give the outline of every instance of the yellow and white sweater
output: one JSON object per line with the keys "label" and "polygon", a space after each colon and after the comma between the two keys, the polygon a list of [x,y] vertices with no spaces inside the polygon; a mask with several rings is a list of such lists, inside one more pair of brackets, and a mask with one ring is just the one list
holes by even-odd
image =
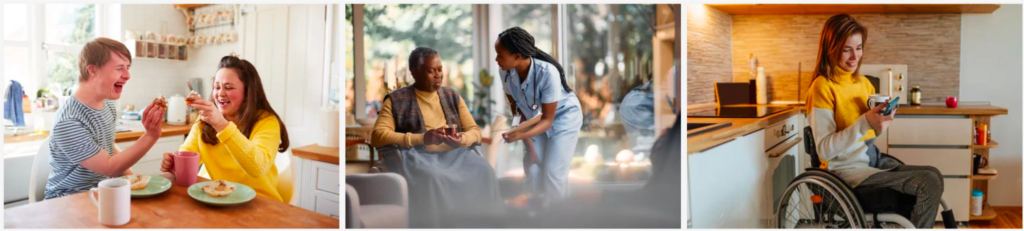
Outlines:
{"label": "yellow and white sweater", "polygon": [[849,184],[854,187],[873,174],[884,171],[870,166],[871,157],[868,152],[872,150],[868,147],[873,144],[876,135],[864,115],[869,109],[867,103],[868,96],[874,93],[875,89],[868,79],[861,75],[855,76],[839,67],[834,67],[837,71],[836,82],[831,81],[821,76],[817,77],[811,84],[807,98],[808,123],[813,131],[817,152],[822,162],[821,168],[832,171]]}

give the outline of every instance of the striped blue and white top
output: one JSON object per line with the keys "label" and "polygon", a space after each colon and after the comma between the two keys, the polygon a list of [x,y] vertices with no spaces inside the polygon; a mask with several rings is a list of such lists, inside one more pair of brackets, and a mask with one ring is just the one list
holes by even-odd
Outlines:
{"label": "striped blue and white top", "polygon": [[70,195],[89,190],[107,177],[86,168],[79,163],[90,158],[102,150],[109,154],[113,156],[116,122],[116,107],[113,101],[107,100],[103,109],[97,110],[85,105],[74,97],[69,97],[56,114],[49,143],[49,147],[51,154],[50,164],[52,169],[49,175],[45,191],[45,200]]}

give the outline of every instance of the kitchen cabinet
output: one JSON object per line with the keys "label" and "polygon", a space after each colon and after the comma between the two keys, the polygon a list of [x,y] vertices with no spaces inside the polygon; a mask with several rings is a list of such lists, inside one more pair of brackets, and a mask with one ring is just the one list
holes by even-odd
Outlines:
{"label": "kitchen cabinet", "polygon": [[[934,166],[943,174],[944,188],[943,197],[951,206],[957,221],[986,220],[994,218],[994,211],[986,207],[982,216],[970,216],[970,192],[974,189],[984,190],[987,200],[987,181],[996,175],[973,175],[973,154],[987,156],[989,149],[997,146],[994,141],[989,141],[991,145],[975,145],[974,134],[976,124],[989,124],[989,118],[994,115],[1006,114],[1005,109],[991,106],[965,106],[955,108],[947,108],[943,106],[905,106],[900,108],[888,129],[876,138],[876,144],[882,153],[887,153],[910,165]],[[941,215],[937,215],[937,220],[942,220]]]}
{"label": "kitchen cabinet", "polygon": [[[776,198],[780,197],[788,185],[802,170],[801,160],[806,161],[802,143],[802,129],[806,117],[800,113],[785,116],[766,118],[762,122],[772,121],[767,126],[705,150],[688,155],[688,228],[769,228],[773,221]],[[730,133],[723,130],[724,135]]]}
{"label": "kitchen cabinet", "polygon": [[770,205],[771,201],[765,199],[763,195],[766,183],[765,176],[768,169],[768,161],[764,146],[765,130],[762,129],[705,151],[688,155],[688,175],[691,217],[693,228],[760,228],[765,226],[762,220],[764,208]]}
{"label": "kitchen cabinet", "polygon": [[[136,164],[131,167],[132,171],[137,174],[154,175],[163,174],[160,172],[160,168],[163,158],[163,153],[178,151],[180,146],[184,143],[185,136],[175,136],[161,137],[153,146]],[[119,148],[123,150],[133,145],[137,141],[129,141],[127,142],[122,142],[116,143]]]}
{"label": "kitchen cabinet", "polygon": [[31,141],[4,144],[4,204],[28,199],[31,170],[34,158],[40,148],[44,148],[43,145],[46,139],[40,139]]}
{"label": "kitchen cabinet", "polygon": [[338,164],[329,163],[303,158],[296,158],[300,161],[296,166],[300,176],[297,182],[299,197],[299,207],[336,218],[340,218],[340,169]]}

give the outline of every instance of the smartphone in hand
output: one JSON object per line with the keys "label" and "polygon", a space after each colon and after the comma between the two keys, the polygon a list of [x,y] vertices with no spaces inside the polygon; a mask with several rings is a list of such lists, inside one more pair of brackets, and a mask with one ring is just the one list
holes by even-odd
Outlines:
{"label": "smartphone in hand", "polygon": [[892,114],[895,109],[898,105],[899,104],[897,104],[900,98],[901,97],[896,97],[896,98],[888,103],[885,109],[882,113],[882,115],[887,116]]}

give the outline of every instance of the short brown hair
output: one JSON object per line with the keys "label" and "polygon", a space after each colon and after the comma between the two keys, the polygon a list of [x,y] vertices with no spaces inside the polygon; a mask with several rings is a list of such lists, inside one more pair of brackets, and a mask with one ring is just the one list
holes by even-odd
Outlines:
{"label": "short brown hair", "polygon": [[[815,67],[813,79],[822,76],[831,81],[836,82],[835,76],[836,72],[834,69],[840,62],[843,49],[848,38],[856,34],[861,34],[862,38],[862,43],[866,45],[868,29],[858,22],[851,16],[847,14],[841,14],[832,16],[828,19],[822,29],[817,60]],[[852,70],[854,78],[854,81],[858,81],[860,64],[864,60],[861,57],[856,70]]]}
{"label": "short brown hair", "polygon": [[111,51],[118,53],[129,61],[129,64],[132,60],[132,57],[128,48],[121,42],[111,39],[103,37],[97,37],[97,38],[85,44],[79,56],[79,65],[80,73],[79,82],[88,80],[89,75],[88,66],[91,65],[98,67],[102,66],[110,60],[110,55]]}

